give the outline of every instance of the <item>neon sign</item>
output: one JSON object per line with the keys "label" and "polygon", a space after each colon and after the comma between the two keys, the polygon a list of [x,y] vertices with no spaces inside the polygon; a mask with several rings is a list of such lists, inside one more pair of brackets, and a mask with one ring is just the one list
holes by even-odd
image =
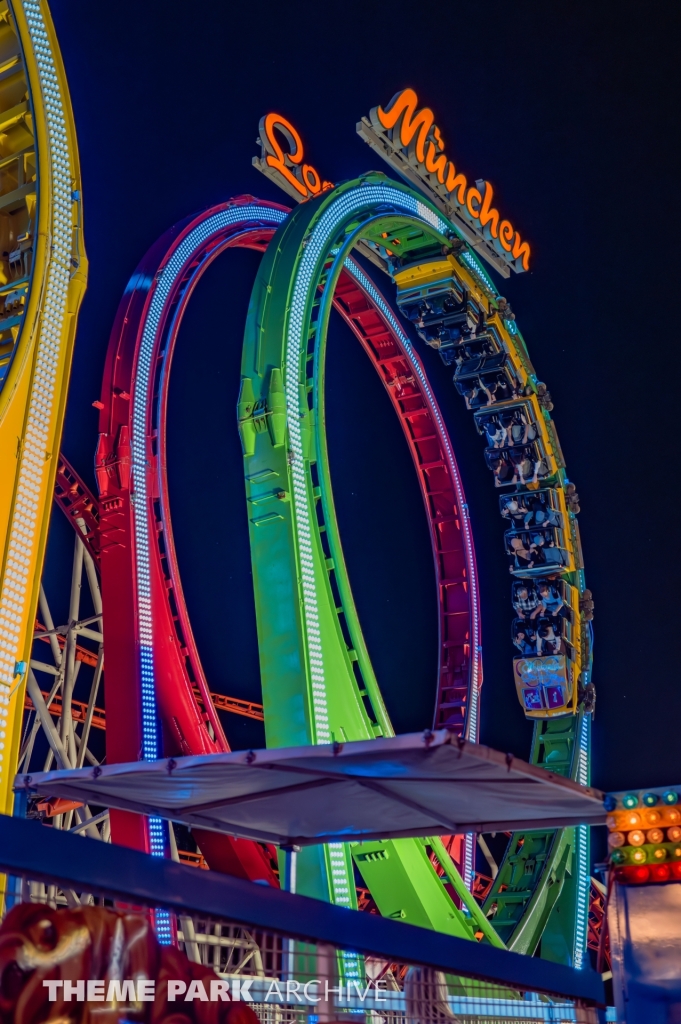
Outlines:
{"label": "neon sign", "polygon": [[[275,113],[269,113],[261,119],[259,126],[259,142],[263,156],[253,158],[253,165],[283,189],[299,203],[333,187],[331,182],[322,180],[316,169],[310,164],[303,162],[304,148],[300,135],[292,124],[284,117]],[[287,148],[283,149],[281,135]]]}
{"label": "neon sign", "polygon": [[[386,108],[376,107],[357,126],[357,131],[399,174],[431,200],[449,219],[467,244],[490,263],[506,278],[512,270],[519,272],[530,269],[531,248],[511,222],[503,217],[493,204],[494,192],[491,183],[481,179],[471,183],[446,154],[444,139],[429,107],[418,108],[418,97],[414,90],[407,88],[396,94]],[[271,111],[259,121],[259,141],[262,156],[253,158],[253,165],[298,202],[312,198],[333,187],[332,183],[322,179],[315,167],[304,160],[305,152],[301,136],[291,122],[280,114]]]}
{"label": "neon sign", "polygon": [[385,109],[379,106],[371,110],[369,119],[363,118],[357,126],[357,131],[400,175],[427,195],[455,224],[469,244],[505,276],[509,276],[510,269],[520,272],[529,269],[531,249],[508,219],[504,219],[493,205],[493,188],[489,182],[478,180],[471,184],[444,152],[445,144],[430,108],[418,109],[418,97],[413,89],[405,89],[396,94]]}

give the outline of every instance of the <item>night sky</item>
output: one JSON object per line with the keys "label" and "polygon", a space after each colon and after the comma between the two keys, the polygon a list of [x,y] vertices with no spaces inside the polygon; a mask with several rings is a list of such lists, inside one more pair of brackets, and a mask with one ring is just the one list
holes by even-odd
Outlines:
{"label": "night sky", "polygon": [[[354,1],[335,6],[145,0],[121,8],[83,0],[53,0],[51,6],[66,66],[80,145],[89,286],[81,311],[63,449],[91,485],[102,369],[112,320],[125,284],[146,250],[172,223],[201,208],[245,192],[286,203],[283,194],[251,167],[260,116],[274,109],[292,120],[305,139],[307,159],[336,183],[385,166],[354,133],[358,119],[408,85],[434,110],[450,156],[469,177],[491,180],[499,206],[533,246],[532,271],[498,285],[511,301],[540,379],[549,386],[569,474],[578,486],[587,581],[596,601],[594,679],[599,697],[594,727],[593,784],[605,789],[679,783],[679,539],[681,419],[678,310],[679,222],[678,40],[681,6],[667,2],[451,2],[435,5]],[[258,700],[260,695],[241,455],[235,421],[243,324],[258,255],[228,252],[208,271],[187,311],[175,357],[169,407],[169,472],[174,528],[185,592],[210,685],[215,691]],[[331,469],[346,558],[369,648],[398,731],[425,728],[431,721],[437,657],[437,625],[432,558],[421,499],[406,445],[383,389],[356,341],[340,323],[333,323],[329,345],[328,406]],[[425,364],[449,426],[471,510],[482,589],[484,667],[481,741],[526,758],[531,732],[516,698],[511,675],[510,590],[495,492],[472,421],[435,352],[425,351]],[[58,607],[57,577],[72,560],[69,527],[60,520],[52,525],[47,582]],[[227,727],[234,747],[263,743],[258,724],[231,716]]]}

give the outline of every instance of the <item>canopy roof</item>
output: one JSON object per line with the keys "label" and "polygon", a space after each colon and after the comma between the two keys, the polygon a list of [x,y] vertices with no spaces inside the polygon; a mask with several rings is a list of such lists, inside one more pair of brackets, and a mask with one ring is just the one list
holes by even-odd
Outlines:
{"label": "canopy roof", "polygon": [[445,730],[351,743],[213,754],[17,776],[14,787],[44,796],[69,798],[93,805],[127,810],[260,841],[305,846],[318,843],[541,828],[605,823],[602,793],[484,746],[463,742]]}

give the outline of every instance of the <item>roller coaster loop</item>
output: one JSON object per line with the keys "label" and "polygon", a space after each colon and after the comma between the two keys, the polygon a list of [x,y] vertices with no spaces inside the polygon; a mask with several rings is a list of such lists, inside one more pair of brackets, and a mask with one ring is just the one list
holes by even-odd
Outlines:
{"label": "roller coaster loop", "polygon": [[[196,702],[195,689],[205,696],[207,689],[184,604],[174,550],[165,476],[165,412],[169,369],[182,314],[195,285],[210,262],[229,246],[264,248],[283,215],[282,209],[244,197],[191,219],[164,236],[145,257],[127,289],[113,330],[102,394],[97,469],[101,498],[99,527],[103,592],[108,642],[116,645],[106,664],[108,759],[125,760],[144,744],[144,712],[152,724],[154,712],[142,684],[146,664],[128,643],[131,618],[143,641],[150,635],[138,581],[150,580],[155,691],[164,728],[165,753],[200,752],[227,743],[216,715],[208,726]],[[369,353],[398,412],[414,458],[431,526],[440,610],[440,678],[436,720],[477,739],[477,707],[481,673],[475,561],[463,494],[451,446],[421,365],[385,301],[356,264],[349,262],[336,297],[336,306]],[[150,839],[124,830],[140,828],[135,819],[112,815],[113,838],[146,847]],[[216,859],[216,836],[200,838],[209,862]],[[131,734],[130,708],[137,702],[140,732]],[[379,696],[383,728],[391,730]],[[442,448],[444,455],[429,460],[428,451]],[[146,506],[139,481],[146,474]],[[443,887],[427,864],[439,892]],[[149,287],[158,282],[161,298]],[[455,909],[447,895],[447,914]],[[147,521],[139,528],[145,506]],[[250,844],[238,843],[243,852]]]}
{"label": "roller coaster loop", "polygon": [[[418,192],[373,173],[309,198],[296,211],[244,196],[178,224],[152,247],[128,286],[112,332],[103,387],[96,467],[101,504],[71,509],[83,534],[76,542],[74,581],[85,565],[97,605],[96,556],[100,559],[107,628],[106,710],[107,755],[112,761],[229,749],[193,640],[175,557],[165,471],[165,425],[168,373],[183,311],[206,266],[230,245],[263,251],[245,334],[238,418],[243,449],[267,740],[271,744],[350,740],[391,734],[391,726],[355,609],[336,522],[324,427],[325,344],[329,314],[334,306],[360,340],[387,389],[412,453],[430,525],[438,592],[440,650],[435,722],[477,739],[482,671],[476,568],[467,509],[450,441],[421,363],[406,332],[362,265],[350,256],[356,245],[386,271],[397,289],[397,305],[418,336],[447,363],[487,445],[485,457],[499,491],[516,613],[514,679],[521,705],[535,724],[531,760],[588,783],[592,643],[590,594],[585,588],[574,485],[568,480],[545,386],[539,383],[511,312],[452,223]],[[11,811],[11,777],[17,765],[26,687],[56,750],[68,760],[30,666],[40,582],[55,477],[66,495],[78,492],[59,450],[77,315],[86,280],[78,157],[66,82],[47,6],[34,0],[3,0],[0,5],[5,74],[0,113],[9,153],[0,194],[0,295],[0,525],[0,691],[0,810]],[[582,966],[587,941],[588,839],[584,829],[514,835],[482,908],[474,901],[441,840],[335,846],[301,856],[302,890],[354,906],[356,867],[381,913],[447,932]],[[276,885],[271,851],[258,844],[200,835],[205,860],[217,868]],[[161,822],[111,813],[114,839],[162,855],[167,837]],[[74,715],[72,664],[61,698],[64,731]],[[62,656],[55,630],[44,628],[56,662]],[[88,660],[98,681],[103,666],[101,633],[98,654]],[[171,941],[171,921],[158,916],[159,937]],[[461,860],[466,878],[472,869],[470,841]],[[75,665],[77,629],[64,645]],[[35,719],[24,756],[29,757],[38,723]],[[535,600],[538,617],[534,629],[527,610]],[[76,808],[80,828],[95,829]],[[80,713],[91,726],[94,704]],[[359,967],[347,961],[348,978]]]}
{"label": "roller coaster loop", "polygon": [[[516,686],[527,715],[536,721],[532,760],[586,782],[588,777],[590,626],[582,609],[583,573],[573,488],[567,479],[545,389],[536,379],[520,333],[486,274],[437,210],[416,193],[375,173],[306,201],[283,224],[264,257],[253,291],[245,337],[238,414],[243,443],[267,740],[275,745],[366,738],[384,731],[384,710],[364,650],[336,528],[324,435],[324,358],[327,327],[335,289],[352,248],[361,242],[382,263],[398,287],[398,304],[423,339],[450,365],[456,362],[455,383],[475,413],[478,432],[497,437],[485,455],[498,487],[510,487],[515,506],[502,496],[502,515],[521,512],[521,530],[512,529],[507,540],[511,573],[528,589],[565,611],[564,624],[555,616],[544,628],[535,656],[515,659]],[[542,955],[582,965],[586,943],[588,887],[586,830],[514,836],[484,908],[509,946],[532,954],[542,940]],[[364,844],[351,852],[380,911],[423,923],[419,915],[428,884],[407,851],[394,844]],[[333,898],[353,887],[349,852],[340,850],[308,855],[305,874],[313,894]],[[532,524],[532,555],[522,562],[517,554]]]}

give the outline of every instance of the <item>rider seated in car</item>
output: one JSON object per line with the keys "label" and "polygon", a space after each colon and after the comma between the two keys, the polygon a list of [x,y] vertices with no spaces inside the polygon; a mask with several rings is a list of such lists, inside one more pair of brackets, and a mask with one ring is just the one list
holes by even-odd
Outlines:
{"label": "rider seated in car", "polygon": [[547,656],[563,654],[565,649],[563,641],[561,637],[556,635],[553,626],[549,624],[544,624],[539,627],[537,634],[537,655]]}
{"label": "rider seated in car", "polygon": [[513,561],[509,568],[512,573],[516,569],[528,569],[533,567],[536,563],[536,552],[530,548],[526,548],[522,537],[511,537],[509,543],[509,552],[512,556]]}
{"label": "rider seated in car", "polygon": [[549,501],[545,493],[531,494],[525,497],[525,504],[527,508],[527,513],[524,520],[525,527],[534,526],[540,526],[545,527],[552,526],[561,527],[561,522],[560,513],[550,507]]}
{"label": "rider seated in car", "polygon": [[513,639],[513,643],[524,657],[532,657],[537,655],[537,644],[536,635],[533,630],[526,628],[518,627],[515,631]]}
{"label": "rider seated in car", "polygon": [[502,499],[502,504],[501,515],[512,523],[512,528],[517,529],[521,529],[527,519],[526,499],[517,495],[513,495],[506,498]]}
{"label": "rider seated in car", "polygon": [[538,614],[541,608],[539,598],[533,586],[522,585],[515,588],[513,600],[513,606],[517,614],[520,619],[534,619]]}
{"label": "rider seated in car", "polygon": [[517,484],[517,475],[513,466],[507,458],[500,455],[494,458],[494,460],[490,460],[489,467],[493,470],[495,481],[495,486],[499,487]]}
{"label": "rider seated in car", "polygon": [[507,439],[507,434],[506,430],[499,421],[499,417],[491,416],[486,419],[484,426],[485,433],[490,447],[499,448],[503,447],[506,443]]}
{"label": "rider seated in car", "polygon": [[566,616],[568,610],[561,596],[555,592],[551,586],[547,583],[541,583],[538,588],[539,592],[539,608],[540,614],[555,618],[560,615]]}
{"label": "rider seated in car", "polygon": [[[468,410],[475,408],[473,404],[475,402],[475,407],[493,404],[495,397],[480,378],[473,378],[462,392]],[[483,400],[482,395],[487,399]]]}

